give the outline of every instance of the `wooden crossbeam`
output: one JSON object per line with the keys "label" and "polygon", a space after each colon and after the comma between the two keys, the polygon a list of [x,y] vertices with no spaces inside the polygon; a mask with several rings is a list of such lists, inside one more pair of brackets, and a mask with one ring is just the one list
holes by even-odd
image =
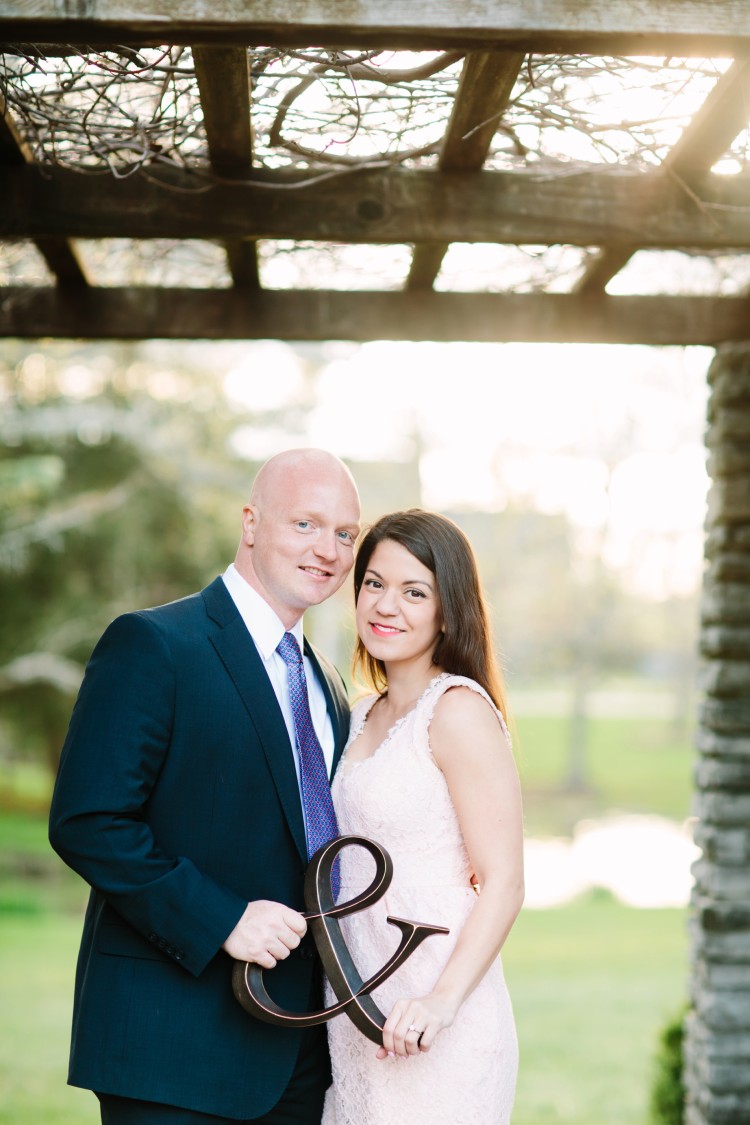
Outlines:
{"label": "wooden crossbeam", "polygon": [[[750,63],[736,60],[718,81],[677,142],[667,155],[661,166],[664,173],[679,177],[690,184],[697,173],[705,172],[721,157],[741,130],[747,126],[750,119]],[[597,253],[575,285],[575,291],[581,293],[602,292],[609,281],[621,270],[638,248],[636,242],[630,247],[608,248]]]}
{"label": "wooden crossbeam", "polygon": [[0,92],[0,165],[17,166],[33,162],[33,156],[28,145],[23,139],[17,128],[1,91]]}
{"label": "wooden crossbeam", "polygon": [[[37,248],[45,260],[48,267],[59,283],[67,286],[80,287],[88,284],[84,269],[75,249],[65,237],[55,235],[35,239]],[[16,127],[12,115],[8,109],[3,96],[0,91],[0,175],[3,169],[14,168],[22,168],[33,164],[33,154]]]}
{"label": "wooden crossbeam", "polygon": [[298,173],[254,170],[252,183],[221,182],[206,189],[205,181],[188,173],[173,173],[168,185],[137,174],[120,180],[85,176],[58,168],[35,169],[20,167],[0,171],[0,238],[72,237],[109,238],[283,239],[353,243],[482,242],[516,244],[562,244],[707,250],[750,249],[750,176],[695,176],[690,194],[673,178],[607,168],[556,177],[502,172],[450,173],[396,169],[347,175],[301,185]]}
{"label": "wooden crossbeam", "polygon": [[56,288],[19,288],[0,291],[0,337],[38,338],[43,336],[90,339],[242,339],[273,338],[291,340],[412,340],[498,342],[514,341],[549,342],[631,343],[655,345],[713,345],[750,337],[750,303],[746,299],[698,297],[622,297],[551,294],[422,293],[318,291],[258,291],[137,288],[89,289],[76,294]]}
{"label": "wooden crossbeam", "polygon": [[308,46],[312,43],[341,46],[425,49],[455,48],[469,50],[510,49],[523,51],[623,54],[731,55],[750,44],[750,6],[743,0],[662,0],[652,4],[606,0],[536,0],[475,0],[470,4],[408,0],[380,0],[376,3],[345,3],[333,0],[213,0],[209,6],[201,0],[82,0],[66,3],[55,0],[4,0],[0,22],[0,41],[33,43],[138,44],[254,44]]}
{"label": "wooden crossbeam", "polygon": [[750,63],[744,60],[736,60],[717,82],[663,162],[662,168],[687,176],[692,172],[706,170],[722,156],[742,129],[750,123]]}
{"label": "wooden crossbeam", "polygon": [[[250,109],[250,83],[247,50],[241,47],[205,47],[195,46],[193,52],[207,137],[211,166],[216,175],[230,179],[246,179],[252,171],[252,139]],[[230,269],[235,285],[256,288],[259,284],[257,252],[255,244],[250,241],[231,240],[225,243]]]}
{"label": "wooden crossbeam", "polygon": [[[482,167],[503,112],[506,107],[525,55],[517,52],[472,52],[466,58],[439,159],[439,171],[474,171]],[[406,288],[414,290],[431,289],[438,274],[449,244],[432,242],[415,246]]]}

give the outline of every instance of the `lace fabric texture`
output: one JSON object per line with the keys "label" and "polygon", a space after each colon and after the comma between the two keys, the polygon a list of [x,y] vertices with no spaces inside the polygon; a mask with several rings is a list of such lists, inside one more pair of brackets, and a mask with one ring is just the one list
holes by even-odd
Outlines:
{"label": "lace fabric texture", "polygon": [[[373,907],[341,920],[347,944],[364,980],[381,967],[398,946],[400,933],[385,921],[389,915],[450,927],[450,935],[431,935],[392,977],[372,993],[386,1016],[398,998],[423,995],[433,988],[477,899],[469,884],[470,863],[445,780],[433,759],[429,743],[429,724],[439,697],[452,686],[468,686],[490,700],[482,688],[472,680],[446,674],[435,677],[415,707],[394,726],[372,756],[360,761],[342,760],[331,788],[341,833],[364,835],[382,844],[391,854],[395,876],[387,894]],[[403,1121],[415,1125],[504,1125],[510,1121],[517,1074],[518,1050],[512,1009],[499,957],[461,1008],[453,1024],[441,1032],[429,1053],[407,1058],[375,1059],[376,1047],[343,1015],[328,1024],[334,1082],[327,1095],[322,1125],[391,1125]],[[352,846],[341,853],[341,898],[350,899],[370,882],[374,868],[370,855]],[[360,735],[376,697],[368,697],[354,707],[349,745]],[[334,1002],[329,989],[327,1003]]]}

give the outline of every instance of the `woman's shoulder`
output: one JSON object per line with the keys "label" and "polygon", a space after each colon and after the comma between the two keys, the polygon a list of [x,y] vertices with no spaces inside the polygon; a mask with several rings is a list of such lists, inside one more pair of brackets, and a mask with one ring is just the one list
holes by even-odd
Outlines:
{"label": "woman's shoulder", "polygon": [[434,681],[434,690],[429,715],[431,727],[450,733],[458,729],[465,729],[468,724],[475,728],[479,724],[491,722],[499,722],[503,734],[510,742],[510,737],[505,718],[485,688],[472,678],[464,676],[445,673]]}

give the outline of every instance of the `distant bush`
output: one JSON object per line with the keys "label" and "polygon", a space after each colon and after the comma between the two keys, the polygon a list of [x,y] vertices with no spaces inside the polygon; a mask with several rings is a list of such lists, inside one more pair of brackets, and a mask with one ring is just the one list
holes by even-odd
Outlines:
{"label": "distant bush", "polygon": [[655,1069],[651,1095],[651,1125],[683,1125],[685,1094],[682,1072],[683,1068],[683,1046],[685,1009],[665,1026],[660,1036],[658,1049],[655,1059]]}

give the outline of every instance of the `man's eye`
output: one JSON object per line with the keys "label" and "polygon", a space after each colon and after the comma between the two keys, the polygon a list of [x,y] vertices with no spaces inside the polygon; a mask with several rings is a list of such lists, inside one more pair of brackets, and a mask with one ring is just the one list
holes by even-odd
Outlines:
{"label": "man's eye", "polygon": [[296,526],[301,529],[304,530],[310,529],[311,525],[310,521],[297,521]]}
{"label": "man's eye", "polygon": [[345,542],[353,542],[354,538],[353,534],[348,531],[342,531],[338,533],[341,540]]}

